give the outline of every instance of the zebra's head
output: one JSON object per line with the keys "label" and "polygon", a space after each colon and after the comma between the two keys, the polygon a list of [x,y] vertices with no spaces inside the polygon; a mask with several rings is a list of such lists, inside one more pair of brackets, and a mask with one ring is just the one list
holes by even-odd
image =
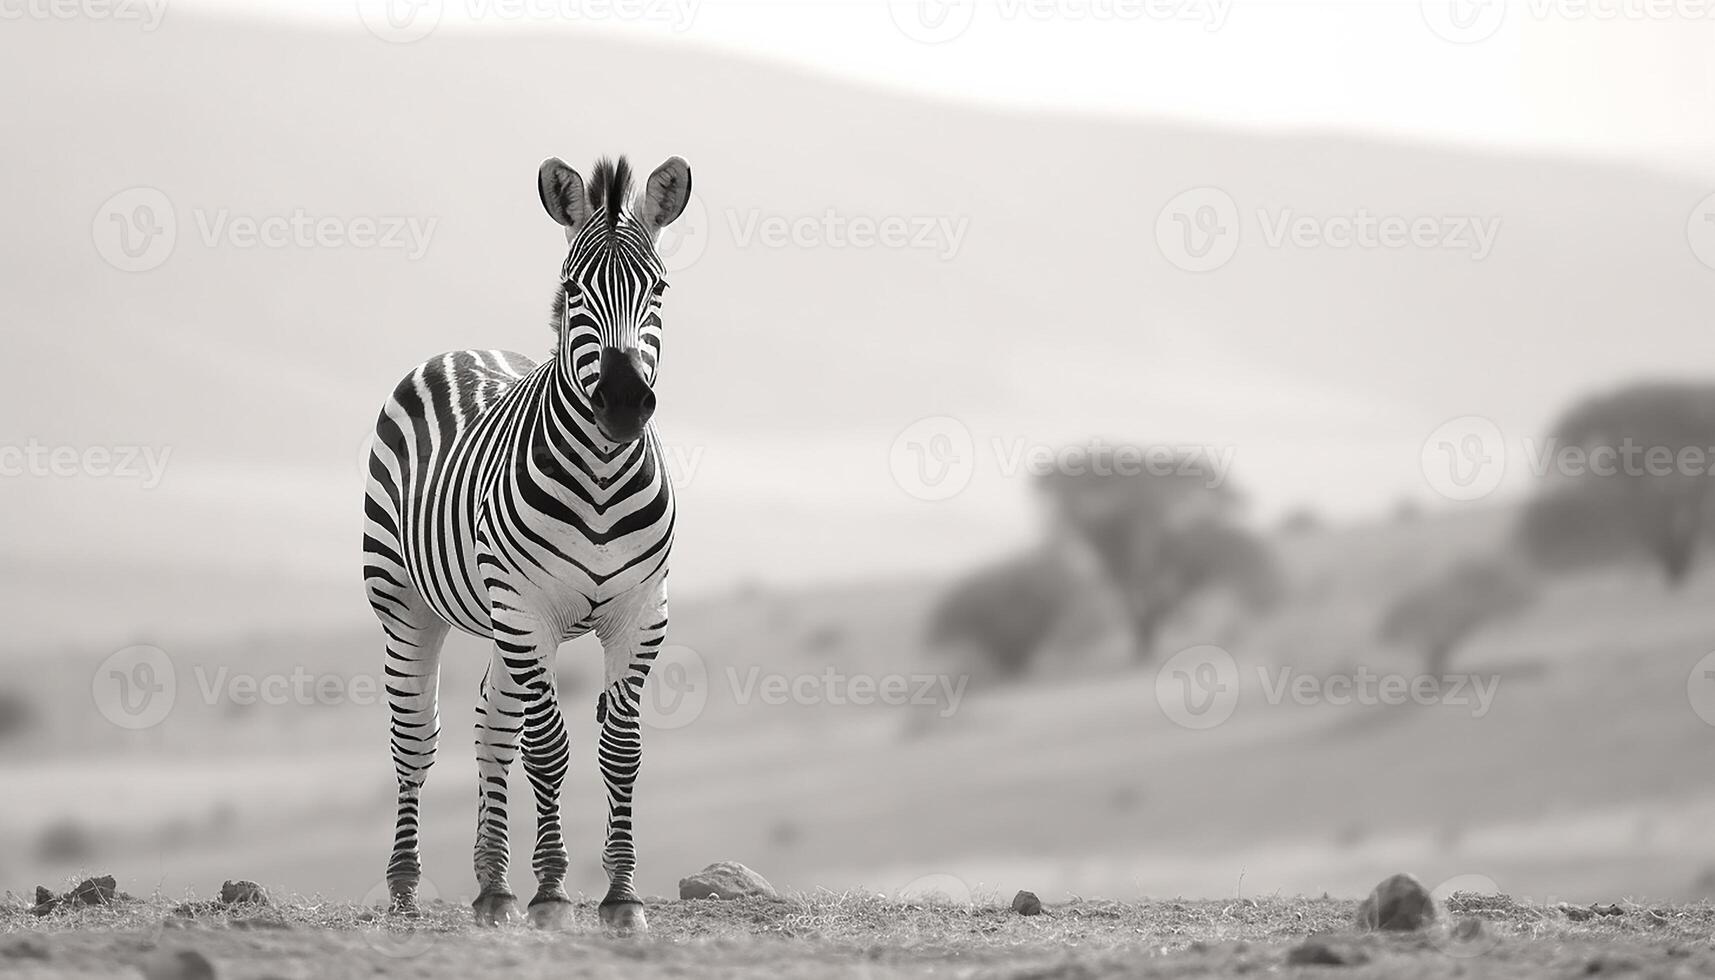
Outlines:
{"label": "zebra's head", "polygon": [[683,158],[671,157],[652,173],[639,194],[632,196],[630,164],[622,156],[617,162],[598,160],[587,186],[578,173],[555,157],[540,166],[538,188],[543,207],[563,228],[570,248],[561,271],[562,284],[555,303],[556,354],[603,436],[618,444],[639,439],[655,408],[654,383],[661,353],[661,302],[667,286],[666,268],[655,246],[662,229],[680,216],[689,198],[692,174]]}

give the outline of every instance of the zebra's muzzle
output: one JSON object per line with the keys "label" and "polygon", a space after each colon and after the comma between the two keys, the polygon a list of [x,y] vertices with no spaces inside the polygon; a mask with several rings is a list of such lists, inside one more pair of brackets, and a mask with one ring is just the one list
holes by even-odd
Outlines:
{"label": "zebra's muzzle", "polygon": [[625,443],[638,438],[655,410],[656,397],[645,377],[641,351],[635,348],[625,350],[609,347],[602,350],[598,376],[590,398],[596,422],[603,435],[616,442]]}

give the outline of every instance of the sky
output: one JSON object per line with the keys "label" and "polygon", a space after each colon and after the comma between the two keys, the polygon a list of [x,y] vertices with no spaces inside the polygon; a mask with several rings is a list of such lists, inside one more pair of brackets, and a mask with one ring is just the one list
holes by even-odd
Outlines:
{"label": "sky", "polygon": [[313,19],[350,29],[363,24],[396,43],[430,43],[440,33],[477,30],[592,30],[723,48],[911,92],[1007,106],[1160,117],[1259,127],[1318,127],[1510,146],[1540,146],[1646,159],[1681,170],[1708,165],[1715,142],[1715,113],[1710,112],[1715,0],[946,0],[234,0],[156,0],[225,11],[246,7],[269,16]]}

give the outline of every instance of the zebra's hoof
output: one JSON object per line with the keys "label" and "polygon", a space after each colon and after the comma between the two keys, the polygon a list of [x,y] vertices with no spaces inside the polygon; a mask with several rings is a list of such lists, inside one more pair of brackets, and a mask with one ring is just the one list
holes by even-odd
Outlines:
{"label": "zebra's hoof", "polygon": [[418,916],[420,912],[414,885],[390,885],[390,897],[388,911],[392,915]]}
{"label": "zebra's hoof", "polygon": [[508,924],[517,919],[519,914],[515,895],[504,892],[485,892],[472,903],[477,926],[489,927]]}
{"label": "zebra's hoof", "polygon": [[625,934],[645,934],[648,930],[642,903],[638,901],[604,902],[599,907],[600,922],[608,929]]}
{"label": "zebra's hoof", "polygon": [[546,929],[561,929],[569,926],[572,919],[573,906],[568,896],[563,892],[540,893],[530,901],[528,908],[528,917],[531,924],[536,927]]}

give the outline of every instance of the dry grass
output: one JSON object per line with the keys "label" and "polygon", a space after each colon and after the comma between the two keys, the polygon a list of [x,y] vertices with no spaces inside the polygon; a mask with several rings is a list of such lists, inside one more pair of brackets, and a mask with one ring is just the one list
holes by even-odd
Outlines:
{"label": "dry grass", "polygon": [[[1042,916],[1023,918],[992,897],[971,906],[909,904],[858,894],[818,894],[776,902],[650,902],[652,933],[644,939],[609,936],[599,929],[592,904],[580,904],[568,929],[550,933],[524,926],[478,931],[464,907],[434,902],[414,921],[351,904],[296,898],[265,908],[191,916],[174,913],[180,903],[160,897],[36,917],[21,900],[0,906],[0,973],[45,978],[139,976],[138,964],[166,952],[192,948],[210,958],[222,978],[471,977],[858,977],[929,976],[1029,978],[1188,977],[1335,970],[1343,977],[1525,977],[1620,972],[1651,976],[1706,976],[1715,973],[1715,906],[1615,907],[1596,915],[1466,896],[1455,897],[1438,927],[1408,935],[1361,934],[1350,927],[1356,903],[1323,898],[1125,903],[1081,900],[1049,907]],[[1294,965],[1291,951],[1315,935],[1343,965]],[[1482,922],[1475,933],[1457,926],[1469,918]]]}

